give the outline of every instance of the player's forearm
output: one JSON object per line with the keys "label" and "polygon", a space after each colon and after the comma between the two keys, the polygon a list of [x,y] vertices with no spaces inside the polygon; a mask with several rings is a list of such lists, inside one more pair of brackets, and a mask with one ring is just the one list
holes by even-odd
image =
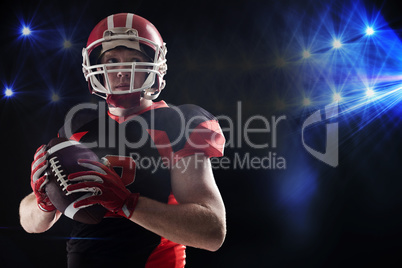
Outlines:
{"label": "player's forearm", "polygon": [[39,233],[44,232],[50,228],[56,222],[60,215],[56,210],[52,212],[44,212],[38,208],[35,196],[32,192],[21,201],[19,210],[20,214],[20,222],[25,231],[29,233]]}
{"label": "player's forearm", "polygon": [[153,232],[174,242],[194,247],[201,248],[212,251],[219,249],[223,242],[226,234],[226,227],[224,211],[214,210],[214,208],[205,207],[198,204],[188,204],[170,205],[161,203],[144,197],[140,197],[136,208],[131,218],[132,221]]}

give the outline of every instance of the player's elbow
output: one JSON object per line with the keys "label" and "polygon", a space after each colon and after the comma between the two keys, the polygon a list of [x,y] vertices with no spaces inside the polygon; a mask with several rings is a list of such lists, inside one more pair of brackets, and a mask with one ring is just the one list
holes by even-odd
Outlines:
{"label": "player's elbow", "polygon": [[23,229],[28,233],[34,234],[37,233],[42,233],[47,231],[50,227],[49,225],[41,224],[35,224],[32,220],[24,218],[25,217],[20,217],[20,223]]}
{"label": "player's elbow", "polygon": [[44,212],[37,207],[35,195],[31,194],[22,200],[20,204],[19,213],[20,219],[20,223],[23,229],[28,233],[42,233],[46,231],[53,226],[53,224],[57,221],[61,214],[61,213],[57,211],[51,212]]}
{"label": "player's elbow", "polygon": [[214,252],[221,248],[224,242],[226,235],[227,230],[226,229],[226,218],[224,206],[222,206],[221,209],[215,209],[213,215],[214,215],[210,222],[210,224],[208,230],[208,237],[209,237],[206,250]]}
{"label": "player's elbow", "polygon": [[41,227],[33,224],[32,223],[30,220],[23,216],[20,216],[20,224],[22,228],[23,228],[25,232],[30,233],[40,233],[44,231]]}
{"label": "player's elbow", "polygon": [[210,251],[214,252],[218,250],[222,246],[225,239],[226,233],[227,232],[221,232],[215,236],[213,240],[208,249]]}
{"label": "player's elbow", "polygon": [[216,251],[221,247],[225,239],[226,235],[226,226],[225,222],[220,222],[222,223],[216,224],[210,229],[208,236],[208,238],[205,249],[209,251],[215,252]]}
{"label": "player's elbow", "polygon": [[38,227],[26,225],[22,223],[21,224],[21,225],[26,232],[32,234],[38,233],[42,233],[46,231],[47,230],[40,227]]}

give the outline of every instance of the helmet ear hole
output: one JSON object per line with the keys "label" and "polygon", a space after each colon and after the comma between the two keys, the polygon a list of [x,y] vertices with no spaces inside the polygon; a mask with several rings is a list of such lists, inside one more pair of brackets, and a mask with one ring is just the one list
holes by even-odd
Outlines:
{"label": "helmet ear hole", "polygon": [[160,90],[163,90],[164,89],[166,85],[166,81],[164,80],[163,79],[160,86]]}

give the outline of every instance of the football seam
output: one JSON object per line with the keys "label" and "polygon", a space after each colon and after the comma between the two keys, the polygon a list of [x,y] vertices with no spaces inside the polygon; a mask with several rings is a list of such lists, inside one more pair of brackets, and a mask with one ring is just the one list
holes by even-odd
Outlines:
{"label": "football seam", "polygon": [[57,178],[57,181],[62,188],[62,190],[66,192],[66,196],[67,195],[71,194],[67,191],[67,187],[70,185],[68,181],[68,180],[63,179],[67,176],[64,173],[63,175],[63,170],[61,169],[61,165],[58,165],[60,162],[57,157],[58,156],[53,156],[55,157],[50,158],[49,162],[53,173],[54,173]]}

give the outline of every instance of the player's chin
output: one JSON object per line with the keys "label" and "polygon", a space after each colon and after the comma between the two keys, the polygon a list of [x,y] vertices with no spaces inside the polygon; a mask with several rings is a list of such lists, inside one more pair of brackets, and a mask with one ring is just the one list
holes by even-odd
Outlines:
{"label": "player's chin", "polygon": [[118,95],[109,95],[106,101],[110,109],[111,108],[116,108],[127,109],[136,107],[140,106],[141,100],[141,93],[137,92],[134,93]]}
{"label": "player's chin", "polygon": [[128,109],[133,107],[134,106],[133,103],[126,101],[119,101],[119,102],[114,104],[110,103],[108,103],[109,110],[110,109]]}

